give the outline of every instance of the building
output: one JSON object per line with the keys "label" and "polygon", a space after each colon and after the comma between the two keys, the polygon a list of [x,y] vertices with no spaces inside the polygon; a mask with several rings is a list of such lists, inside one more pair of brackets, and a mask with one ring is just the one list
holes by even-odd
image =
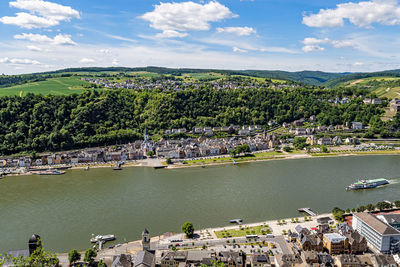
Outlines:
{"label": "building", "polygon": [[186,261],[187,255],[187,251],[178,251],[174,252],[169,252],[164,255],[162,255],[161,262],[161,267],[178,267],[181,263],[185,263]]}
{"label": "building", "polygon": [[372,255],[371,258],[373,265],[373,266],[380,267],[396,267],[398,266],[395,260],[392,255]]}
{"label": "building", "polygon": [[357,256],[353,255],[349,254],[351,255],[340,255],[336,257],[335,258],[335,266],[340,267],[359,267],[363,266],[362,262],[360,260]]}
{"label": "building", "polygon": [[275,258],[274,262],[276,267],[297,266],[302,266],[303,262],[299,254],[277,254],[276,256],[275,254]]}
{"label": "building", "polygon": [[352,122],[352,129],[355,130],[362,130],[363,128],[363,124],[360,122]]}
{"label": "building", "polygon": [[400,232],[400,214],[384,214],[380,215],[376,215],[378,216],[376,217],[385,223],[388,224],[397,230],[399,230]]}
{"label": "building", "polygon": [[384,253],[393,253],[399,251],[400,241],[400,232],[393,227],[387,224],[379,219],[373,215],[369,213],[355,213],[353,216],[353,228],[359,232],[363,236],[367,239],[368,244],[378,251]]}
{"label": "building", "polygon": [[131,267],[132,265],[132,259],[131,255],[124,254],[120,254],[122,255],[114,256],[111,266],[112,267]]}
{"label": "building", "polygon": [[348,240],[347,244],[348,246],[347,248],[350,253],[357,254],[366,252],[368,248],[367,246],[367,242],[366,238],[362,236],[356,231],[353,231],[344,235],[347,239]]}
{"label": "building", "polygon": [[337,233],[328,233],[323,235],[323,242],[324,248],[330,253],[328,254],[336,255],[344,253],[347,247],[347,238]]}
{"label": "building", "polygon": [[313,251],[322,252],[323,250],[323,242],[319,236],[315,234],[310,234],[306,235],[302,235],[302,237],[298,240],[300,246],[303,251]]}
{"label": "building", "polygon": [[251,267],[267,267],[271,266],[270,258],[269,258],[268,254],[264,253],[256,253],[252,255],[250,259],[251,265]]}
{"label": "building", "polygon": [[150,250],[150,235],[148,230],[147,229],[143,229],[145,230],[142,233],[142,247],[143,251],[147,251]]}
{"label": "building", "polygon": [[146,250],[147,251],[139,251],[137,254],[134,265],[132,266],[137,267],[155,267],[155,256],[153,253]]}

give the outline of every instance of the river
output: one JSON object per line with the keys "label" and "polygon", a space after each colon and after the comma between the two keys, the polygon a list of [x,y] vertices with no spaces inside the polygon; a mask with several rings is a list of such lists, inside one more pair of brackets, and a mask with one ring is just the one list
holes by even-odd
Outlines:
{"label": "river", "polygon": [[[66,252],[72,249],[85,249],[89,247],[91,234],[115,234],[120,242],[138,239],[143,229],[148,228],[153,236],[169,231],[180,231],[180,226],[186,221],[192,221],[197,228],[227,225],[230,219],[243,218],[245,223],[298,216],[297,208],[309,207],[317,213],[328,212],[335,206],[350,208],[365,204],[386,200],[394,201],[400,198],[400,156],[359,156],[348,157],[282,160],[234,165],[224,165],[201,168],[169,169],[157,170],[143,167],[125,168],[121,171],[101,168],[88,171],[78,170],[70,170],[63,176],[24,176],[10,177],[0,180],[0,252],[17,249],[26,249],[29,236],[35,233],[41,236],[46,248],[52,251]],[[391,184],[381,188],[366,191],[350,192],[344,188],[359,178],[375,178],[386,177],[391,180]]]}

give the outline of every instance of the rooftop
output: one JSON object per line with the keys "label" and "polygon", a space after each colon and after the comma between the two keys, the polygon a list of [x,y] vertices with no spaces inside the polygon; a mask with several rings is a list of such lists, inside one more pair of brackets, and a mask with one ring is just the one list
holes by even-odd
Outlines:
{"label": "rooftop", "polygon": [[375,216],[369,213],[355,213],[353,216],[361,220],[376,231],[377,232],[382,235],[400,235],[400,232],[391,226],[387,224],[386,224],[380,220]]}

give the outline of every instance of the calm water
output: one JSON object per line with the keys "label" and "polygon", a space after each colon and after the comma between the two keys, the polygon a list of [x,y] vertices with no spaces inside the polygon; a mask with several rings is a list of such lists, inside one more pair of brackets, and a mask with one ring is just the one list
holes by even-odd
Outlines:
{"label": "calm water", "polygon": [[[298,215],[297,209],[301,207],[310,207],[315,211],[320,213],[329,211],[335,206],[346,208],[379,201],[400,199],[400,156],[365,156],[358,157],[288,160],[246,164],[170,170],[154,170],[150,168],[126,168],[120,172],[109,169],[73,170],[62,176],[32,176],[10,177],[0,180],[0,251],[25,248],[29,236],[35,233],[41,235],[46,247],[54,251],[67,251],[74,248],[83,249],[88,247],[91,234],[115,234],[119,242],[138,239],[143,228],[147,227],[153,236],[169,231],[179,231],[182,224],[187,220],[193,222],[196,228],[227,225],[229,220],[235,218],[243,218],[247,223]],[[394,183],[383,188],[360,192],[348,192],[343,189],[357,178],[388,177]]]}

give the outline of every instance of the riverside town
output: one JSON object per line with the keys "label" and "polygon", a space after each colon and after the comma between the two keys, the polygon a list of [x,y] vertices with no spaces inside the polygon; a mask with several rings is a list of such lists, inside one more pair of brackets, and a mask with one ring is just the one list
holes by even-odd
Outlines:
{"label": "riverside town", "polygon": [[0,6],[0,267],[342,267],[400,267],[400,0],[128,0],[2,0]]}

